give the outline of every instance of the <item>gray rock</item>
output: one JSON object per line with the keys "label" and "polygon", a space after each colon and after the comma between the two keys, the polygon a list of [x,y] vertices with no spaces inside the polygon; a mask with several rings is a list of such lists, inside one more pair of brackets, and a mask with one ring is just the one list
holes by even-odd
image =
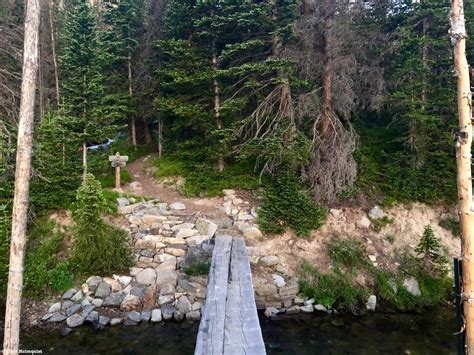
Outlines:
{"label": "gray rock", "polygon": [[98,323],[103,326],[105,326],[110,323],[110,318],[106,316],[101,315],[100,317],[99,315],[99,319]]}
{"label": "gray rock", "polygon": [[274,255],[269,255],[271,256],[265,256],[261,258],[260,258],[259,262],[265,266],[269,266],[269,267],[277,265],[279,263],[279,259],[278,256]]}
{"label": "gray rock", "polygon": [[157,276],[156,272],[154,269],[150,268],[146,268],[139,272],[137,276],[136,277],[136,281],[141,284],[146,285],[151,285],[155,284]]}
{"label": "gray rock", "polygon": [[284,279],[284,278],[279,275],[275,274],[273,274],[272,277],[275,285],[279,288],[283,287],[287,284],[286,283]]}
{"label": "gray rock", "polygon": [[314,306],[312,305],[308,305],[306,306],[302,306],[300,307],[300,311],[303,313],[310,313],[314,312]]}
{"label": "gray rock", "polygon": [[96,298],[91,301],[91,304],[96,307],[101,307],[104,301],[105,300],[98,298]]}
{"label": "gray rock", "polygon": [[374,219],[382,219],[385,215],[384,211],[382,210],[380,206],[376,205],[370,210],[368,214],[369,218]]}
{"label": "gray rock", "polygon": [[52,313],[59,312],[61,309],[61,302],[56,302],[58,303],[55,303],[49,307],[48,312],[48,313]]}
{"label": "gray rock", "polygon": [[356,226],[362,229],[369,229],[371,225],[371,221],[365,216],[363,216],[360,220],[356,222]]}
{"label": "gray rock", "polygon": [[106,297],[102,305],[103,306],[107,307],[108,306],[120,306],[121,303],[124,297],[124,294],[120,292],[115,292],[117,293],[113,293]]}
{"label": "gray rock", "polygon": [[371,311],[375,311],[377,302],[377,297],[374,295],[370,295],[366,304],[366,306],[367,310]]}
{"label": "gray rock", "polygon": [[265,310],[264,315],[268,318],[273,317],[271,316],[275,315],[279,313],[279,310],[277,308],[273,307],[267,307]]}
{"label": "gray rock", "polygon": [[160,309],[154,309],[151,314],[151,322],[161,322],[162,320],[162,313]]}
{"label": "gray rock", "polygon": [[46,321],[52,317],[53,313],[48,313],[44,315],[41,319],[41,321]]}
{"label": "gray rock", "polygon": [[143,298],[145,292],[145,288],[141,287],[133,287],[130,292],[131,295],[136,296],[140,298]]}
{"label": "gray rock", "polygon": [[96,311],[91,311],[87,317],[86,316],[86,321],[89,322],[93,323],[98,322],[99,318],[99,313]]}
{"label": "gray rock", "polygon": [[178,300],[176,307],[179,312],[183,314],[186,314],[192,311],[192,305],[188,298],[185,296],[181,296]]}
{"label": "gray rock", "polygon": [[95,297],[98,298],[105,298],[111,294],[111,286],[107,283],[102,281],[102,282],[99,283],[95,292]]}
{"label": "gray rock", "polygon": [[110,322],[110,325],[113,326],[117,325],[122,323],[122,319],[120,318],[112,318]]}
{"label": "gray rock", "polygon": [[97,289],[97,287],[102,280],[102,277],[98,276],[91,276],[86,280],[86,284],[88,285],[90,291],[93,292]]}
{"label": "gray rock", "polygon": [[81,315],[75,314],[67,318],[66,322],[67,324],[70,328],[74,328],[79,326],[83,324],[85,319]]}
{"label": "gray rock", "polygon": [[193,311],[186,314],[186,319],[192,321],[199,321],[201,317],[200,311],[196,310],[197,311]]}
{"label": "gray rock", "polygon": [[206,219],[200,218],[196,220],[196,228],[199,232],[199,234],[207,236],[211,238],[212,238],[217,230],[218,226],[218,225],[211,221]]}
{"label": "gray rock", "polygon": [[304,303],[305,306],[312,304],[316,303],[315,302],[314,298],[310,298],[312,299],[305,300]]}
{"label": "gray rock", "polygon": [[178,275],[175,270],[166,270],[158,272],[156,275],[156,284],[160,287],[167,284],[176,285],[177,283]]}
{"label": "gray rock", "polygon": [[85,318],[93,311],[95,307],[91,305],[89,305],[85,307],[84,308],[80,314],[83,318]]}
{"label": "gray rock", "polygon": [[68,300],[64,301],[62,303],[61,309],[64,310],[65,310],[74,304],[72,301]]}
{"label": "gray rock", "polygon": [[83,307],[86,307],[91,305],[91,303],[88,298],[84,298],[81,303],[82,308]]}
{"label": "gray rock", "polygon": [[140,182],[134,181],[129,184],[130,188],[137,190],[142,189],[142,186]]}
{"label": "gray rock", "polygon": [[328,311],[326,307],[325,306],[320,304],[316,304],[314,307],[315,310],[318,311],[326,312]]}
{"label": "gray rock", "polygon": [[81,302],[84,296],[84,295],[82,291],[83,290],[81,290],[77,291],[74,295],[74,296],[71,297],[71,301],[79,303]]}
{"label": "gray rock", "polygon": [[130,202],[127,198],[123,197],[120,197],[116,199],[117,201],[118,206],[122,207],[126,206],[130,204]]}
{"label": "gray rock", "polygon": [[62,299],[64,300],[67,300],[74,296],[76,294],[77,290],[73,288],[68,290],[62,295]]}
{"label": "gray rock", "polygon": [[143,311],[141,314],[141,320],[145,322],[149,322],[151,317],[151,311]]}
{"label": "gray rock", "polygon": [[52,314],[50,318],[49,316],[48,322],[54,323],[64,321],[67,317],[64,315],[58,312],[56,312]]}
{"label": "gray rock", "polygon": [[413,277],[409,279],[405,279],[403,285],[407,290],[409,293],[415,296],[421,296],[421,292],[420,290],[418,281],[414,278]]}
{"label": "gray rock", "polygon": [[162,306],[161,310],[163,319],[165,320],[169,320],[172,319],[173,315],[173,314],[175,311],[175,307],[170,304],[166,304]]}
{"label": "gray rock", "polygon": [[158,305],[164,305],[170,303],[172,303],[174,300],[175,299],[173,294],[169,294],[171,295],[160,295],[158,299]]}
{"label": "gray rock", "polygon": [[66,316],[68,317],[73,314],[75,313],[81,309],[81,305],[79,304],[73,304],[73,305],[66,309]]}
{"label": "gray rock", "polygon": [[138,323],[142,320],[141,315],[139,312],[135,311],[132,311],[127,314],[127,320],[129,320]]}
{"label": "gray rock", "polygon": [[183,203],[179,202],[174,202],[170,204],[169,207],[172,210],[185,210],[186,208],[186,207]]}

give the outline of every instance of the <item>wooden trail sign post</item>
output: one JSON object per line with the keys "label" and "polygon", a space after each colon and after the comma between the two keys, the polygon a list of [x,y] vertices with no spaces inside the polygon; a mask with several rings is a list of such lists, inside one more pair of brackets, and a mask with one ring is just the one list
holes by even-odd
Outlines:
{"label": "wooden trail sign post", "polygon": [[109,156],[109,161],[111,162],[111,166],[115,168],[115,188],[120,188],[121,182],[120,172],[120,168],[125,167],[129,157],[127,156],[120,156],[119,152],[118,151],[115,155],[111,156]]}

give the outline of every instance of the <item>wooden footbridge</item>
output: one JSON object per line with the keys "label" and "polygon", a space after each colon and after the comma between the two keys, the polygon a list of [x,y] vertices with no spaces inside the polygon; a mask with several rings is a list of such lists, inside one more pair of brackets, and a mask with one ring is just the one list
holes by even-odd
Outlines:
{"label": "wooden footbridge", "polygon": [[205,303],[199,329],[195,351],[195,355],[237,355],[241,354],[256,355],[266,354],[255,303],[252,276],[244,239],[240,237],[222,235],[216,237],[209,276]]}

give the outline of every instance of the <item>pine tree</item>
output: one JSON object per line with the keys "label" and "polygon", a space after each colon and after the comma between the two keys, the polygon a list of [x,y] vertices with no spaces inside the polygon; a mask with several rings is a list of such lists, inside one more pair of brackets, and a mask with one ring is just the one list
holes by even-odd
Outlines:
{"label": "pine tree", "polygon": [[441,243],[435,235],[432,228],[429,224],[425,229],[419,243],[415,249],[415,251],[421,260],[426,271],[435,273],[436,274],[445,274],[447,270],[447,258],[443,254]]}
{"label": "pine tree", "polygon": [[125,111],[124,107],[115,105],[116,103],[106,90],[102,73],[102,65],[104,60],[101,56],[101,50],[99,46],[96,19],[86,0],[80,0],[77,5],[72,6],[66,17],[64,30],[62,38],[62,46],[59,58],[62,81],[63,110],[76,119],[70,122],[71,131],[67,134],[75,134],[82,143],[83,159],[83,177],[87,172],[87,154],[86,143],[102,141],[108,136],[113,135],[117,129],[116,122],[123,118]]}
{"label": "pine tree", "polygon": [[102,16],[102,21],[104,29],[100,32],[100,37],[101,51],[104,55],[104,63],[102,72],[107,79],[107,87],[110,89],[118,103],[122,105],[126,108],[129,119],[129,124],[131,135],[131,140],[133,145],[137,145],[136,103],[134,89],[135,84],[134,75],[134,68],[138,55],[137,50],[140,37],[143,31],[144,19],[144,0],[124,0],[111,5]]}

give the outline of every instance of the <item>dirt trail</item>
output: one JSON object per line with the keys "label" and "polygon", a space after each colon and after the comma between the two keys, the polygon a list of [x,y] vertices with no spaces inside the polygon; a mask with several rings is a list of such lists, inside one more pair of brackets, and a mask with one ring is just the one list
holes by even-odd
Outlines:
{"label": "dirt trail", "polygon": [[135,161],[127,166],[127,170],[132,176],[134,181],[141,183],[141,189],[136,189],[129,185],[132,183],[126,184],[123,188],[124,191],[133,195],[156,198],[164,202],[170,203],[178,201],[184,203],[188,210],[196,213],[200,212],[210,218],[226,218],[225,213],[220,210],[224,199],[220,197],[206,198],[191,198],[181,195],[174,186],[157,182],[152,175],[151,169],[147,169],[147,163],[153,160],[154,156],[146,156]]}

